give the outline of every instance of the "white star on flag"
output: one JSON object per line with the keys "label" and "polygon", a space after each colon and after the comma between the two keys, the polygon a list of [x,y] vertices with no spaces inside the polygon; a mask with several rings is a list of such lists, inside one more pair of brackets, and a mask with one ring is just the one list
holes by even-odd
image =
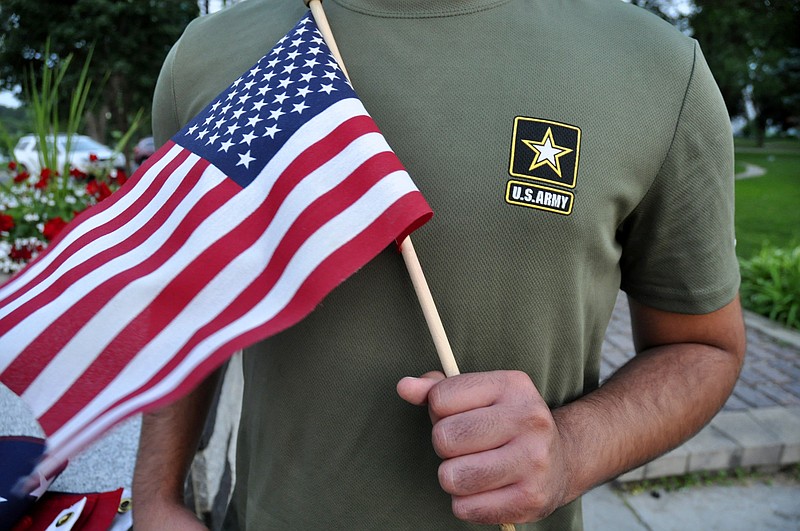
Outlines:
{"label": "white star on flag", "polygon": [[250,156],[251,151],[249,149],[247,152],[243,154],[239,154],[240,159],[236,166],[241,165],[245,166],[245,168],[249,168],[250,163],[255,160],[257,160],[255,158]]}

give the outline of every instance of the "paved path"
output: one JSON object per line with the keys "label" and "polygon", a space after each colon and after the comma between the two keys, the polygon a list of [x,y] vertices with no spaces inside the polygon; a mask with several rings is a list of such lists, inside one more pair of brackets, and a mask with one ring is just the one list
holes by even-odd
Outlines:
{"label": "paved path", "polygon": [[758,177],[762,176],[766,174],[766,169],[757,165],[748,163],[743,163],[745,167],[744,171],[740,173],[735,175],[735,179],[744,179]]}
{"label": "paved path", "polygon": [[783,476],[774,476],[767,480],[750,480],[732,485],[721,485],[689,487],[668,492],[661,488],[652,488],[634,494],[625,492],[608,485],[602,486],[585,495],[583,499],[585,531],[800,531],[800,482]]}
{"label": "paved path", "polygon": [[[733,394],[725,404],[723,411],[741,411],[753,408],[765,408],[778,406],[800,407],[800,333],[790,331],[750,312],[746,312],[747,336],[747,352],[743,369]],[[626,298],[622,294],[617,301],[602,348],[601,381],[606,379],[623,364],[633,357],[634,349],[631,337],[629,309]]]}
{"label": "paved path", "polygon": [[[778,467],[800,462],[800,335],[747,311],[745,318],[747,329],[747,352],[741,376],[723,409],[704,430],[687,443],[654,461],[621,477],[622,481],[649,479],[701,471],[709,471],[741,467]],[[635,355],[630,332],[630,317],[626,298],[620,294],[602,347],[601,382]]]}

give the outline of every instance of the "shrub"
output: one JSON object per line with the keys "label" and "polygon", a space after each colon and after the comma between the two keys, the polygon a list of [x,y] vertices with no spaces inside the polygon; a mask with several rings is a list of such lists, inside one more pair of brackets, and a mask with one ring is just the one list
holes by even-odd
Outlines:
{"label": "shrub", "polygon": [[0,182],[0,273],[9,274],[17,272],[38,255],[77,214],[109,196],[125,182],[126,176],[121,172],[98,167],[88,174],[74,168],[65,176],[44,167],[37,175],[30,175],[11,162],[8,167],[11,178],[8,183]]}
{"label": "shrub", "polygon": [[748,309],[794,329],[800,329],[800,245],[789,249],[785,249],[768,246],[763,247],[759,253],[750,259],[741,261],[742,284],[740,289],[743,306]]}

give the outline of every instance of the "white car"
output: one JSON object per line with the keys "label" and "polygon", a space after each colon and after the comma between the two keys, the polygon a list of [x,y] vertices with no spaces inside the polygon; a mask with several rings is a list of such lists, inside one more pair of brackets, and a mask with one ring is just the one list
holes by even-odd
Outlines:
{"label": "white car", "polygon": [[[125,156],[85,135],[73,135],[70,147],[69,160],[70,166],[86,172],[93,167],[125,168],[126,162]],[[14,149],[14,159],[30,173],[38,173],[41,168],[41,161],[38,146],[38,138],[34,135],[26,135],[21,137]],[[66,134],[57,134],[55,138],[55,143],[58,150],[58,169],[63,168],[66,158]],[[52,141],[53,137],[49,136],[48,143]]]}

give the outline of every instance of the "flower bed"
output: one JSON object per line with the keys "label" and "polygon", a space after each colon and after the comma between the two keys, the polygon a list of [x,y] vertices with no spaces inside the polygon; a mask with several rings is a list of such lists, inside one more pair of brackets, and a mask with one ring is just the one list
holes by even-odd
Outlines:
{"label": "flower bed", "polygon": [[99,167],[88,174],[74,168],[66,176],[45,168],[37,175],[31,175],[19,169],[13,161],[8,167],[12,177],[8,182],[0,183],[0,273],[15,273],[38,255],[77,214],[108,197],[126,181],[126,175],[120,171],[107,171]]}

